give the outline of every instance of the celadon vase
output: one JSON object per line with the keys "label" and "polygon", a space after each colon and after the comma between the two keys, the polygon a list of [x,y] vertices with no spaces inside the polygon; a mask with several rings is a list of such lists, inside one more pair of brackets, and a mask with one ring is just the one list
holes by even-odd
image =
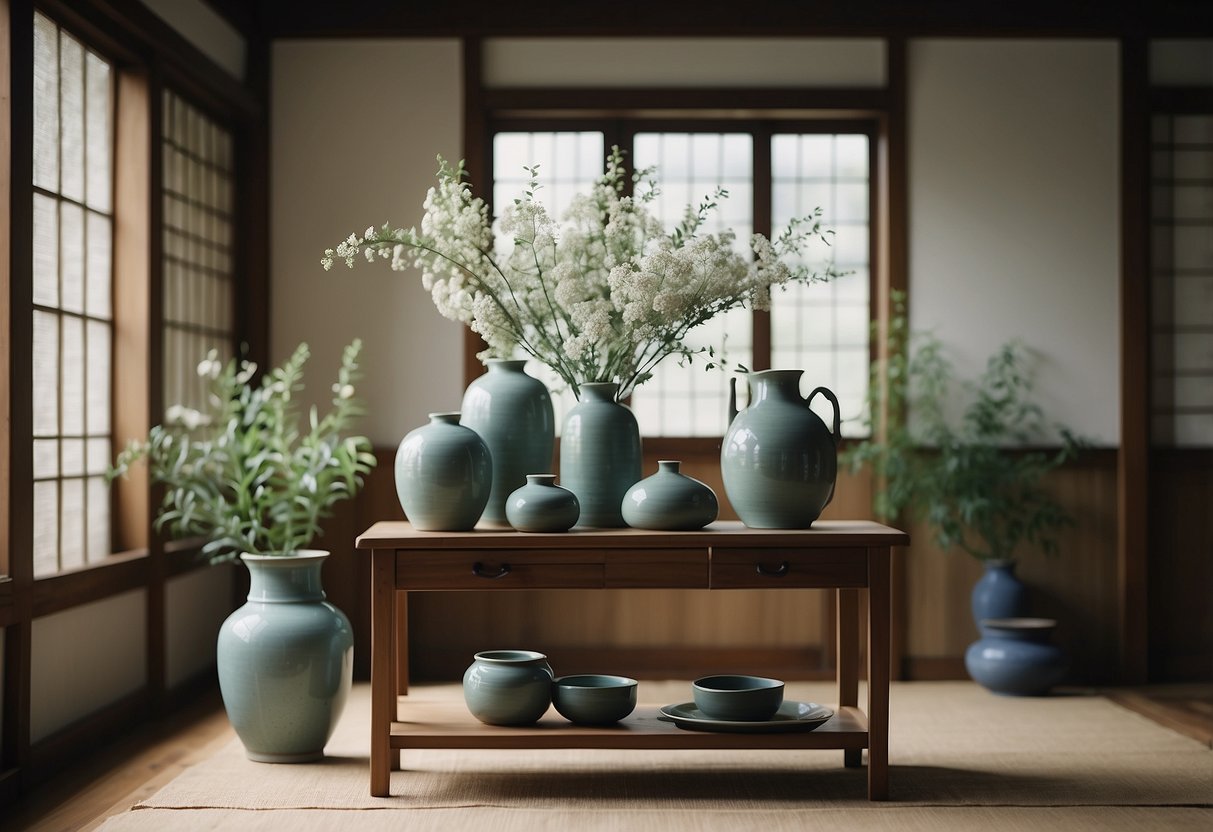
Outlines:
{"label": "celadon vase", "polygon": [[465,702],[472,715],[482,722],[492,725],[524,725],[536,722],[549,709],[554,674],[544,654],[525,650],[494,650],[476,653],[472,664],[466,669],[463,679]]}
{"label": "celadon vase", "polygon": [[679,460],[658,460],[658,472],[634,484],[626,493],[621,506],[622,513],[627,525],[636,528],[654,530],[696,530],[717,519],[719,508],[718,501],[712,489],[704,483],[681,473]]}
{"label": "celadon vase", "polygon": [[[833,497],[837,470],[837,447],[840,437],[840,413],[836,396],[825,387],[818,387],[805,399],[800,393],[801,370],[768,370],[748,374],[749,406],[738,412],[732,399],[730,425],[722,442],[721,471],[726,495],[740,519],[750,528],[783,529],[809,528]],[[816,396],[823,395],[833,407],[832,429],[809,407]]]}
{"label": "celadon vase", "polygon": [[462,399],[460,423],[476,432],[488,446],[492,459],[492,484],[487,504],[480,520],[488,525],[507,525],[506,500],[512,492],[524,485],[527,474],[551,471],[554,442],[554,419],[552,402],[546,385],[524,372],[525,360],[488,359],[485,363],[488,371],[471,382]]}
{"label": "celadon vase", "polygon": [[1008,560],[985,560],[984,565],[984,574],[975,584],[971,592],[971,610],[975,624],[979,630],[984,632],[982,622],[987,619],[1009,619],[1023,617],[1027,612],[1028,600],[1026,587],[1015,574],[1015,562]]}
{"label": "celadon vase", "polygon": [[475,526],[488,502],[492,484],[492,457],[487,445],[476,432],[460,423],[460,412],[429,413],[430,423],[409,432],[400,443],[395,461],[395,478],[398,497],[406,516],[415,529],[426,531],[466,531]]}
{"label": "celadon vase", "polygon": [[348,698],[352,680],[353,634],[349,619],[325,599],[320,572],[328,551],[302,550],[285,556],[243,554],[241,558],[250,574],[250,587],[246,603],[229,616],[220,629],[217,644],[217,660],[220,688],[227,714],[250,759],[259,762],[297,763],[319,760]]}
{"label": "celadon vase", "polygon": [[576,495],[555,483],[555,474],[527,474],[526,484],[511,493],[506,502],[506,516],[511,526],[518,531],[544,533],[565,532],[575,525],[580,515],[580,506]]}
{"label": "celadon vase", "polygon": [[641,442],[637,420],[630,408],[616,401],[619,384],[603,382],[580,384],[580,401],[567,413],[562,426],[560,449],[560,483],[577,496],[580,506],[578,526],[604,528],[625,527],[621,506],[624,495],[642,477]]}
{"label": "celadon vase", "polygon": [[1050,641],[1057,622],[1051,619],[1031,618],[984,619],[981,623],[982,637],[967,648],[965,655],[966,669],[972,678],[987,689],[999,694],[1029,696],[1045,694],[1063,679],[1071,662],[1062,649]]}

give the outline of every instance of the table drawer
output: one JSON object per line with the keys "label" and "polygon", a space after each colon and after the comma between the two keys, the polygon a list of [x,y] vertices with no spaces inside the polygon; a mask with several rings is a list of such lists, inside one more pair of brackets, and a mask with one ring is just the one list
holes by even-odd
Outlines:
{"label": "table drawer", "polygon": [[711,554],[710,579],[712,588],[764,588],[865,587],[868,583],[866,549],[823,548],[790,550],[775,547],[749,548],[713,547]]}
{"label": "table drawer", "polygon": [[604,568],[602,562],[554,562],[529,558],[526,552],[510,553],[503,552],[473,554],[440,552],[432,555],[419,556],[415,553],[397,553],[396,584],[398,589],[417,590],[446,590],[578,588],[600,588],[605,585]]}

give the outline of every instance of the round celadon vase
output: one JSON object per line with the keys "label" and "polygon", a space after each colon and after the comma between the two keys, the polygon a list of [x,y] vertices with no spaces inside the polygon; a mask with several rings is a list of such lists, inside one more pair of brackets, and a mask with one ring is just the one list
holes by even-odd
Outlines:
{"label": "round celadon vase", "polygon": [[481,521],[490,525],[508,524],[506,502],[512,492],[524,485],[528,473],[551,471],[554,445],[554,419],[552,402],[546,385],[524,372],[525,360],[488,359],[484,362],[488,371],[471,382],[463,395],[460,423],[476,432],[486,443],[492,458],[492,486]]}
{"label": "round celadon vase", "polygon": [[[723,484],[730,503],[746,527],[762,529],[809,529],[833,497],[837,470],[837,447],[839,440],[840,416],[837,398],[825,387],[817,387],[806,400],[800,393],[801,370],[768,370],[748,374],[749,405],[734,416],[722,442],[721,469]],[[823,395],[833,407],[833,430],[809,407],[816,396]]]}
{"label": "round celadon vase", "polygon": [[476,653],[472,664],[466,669],[463,679],[465,702],[472,715],[482,722],[492,725],[524,725],[536,722],[550,708],[554,675],[545,655],[537,652],[524,650],[493,650]]}
{"label": "round celadon vase", "polygon": [[556,475],[552,474],[527,474],[526,484],[512,492],[507,499],[505,509],[509,524],[518,531],[546,533],[566,532],[576,523],[581,512],[576,494],[555,484]]}
{"label": "round celadon vase", "polygon": [[635,484],[626,492],[621,507],[623,518],[629,527],[652,530],[696,530],[712,522],[718,517],[719,507],[715,493],[709,486],[680,472],[680,460],[658,460],[658,472]]}
{"label": "round celadon vase", "polygon": [[285,556],[243,554],[241,558],[250,574],[250,587],[246,603],[229,616],[220,629],[217,642],[217,666],[222,697],[229,720],[245,748],[248,759],[260,762],[295,763],[319,760],[348,698],[352,680],[353,634],[349,619],[338,609],[326,601],[321,582],[321,568],[329,552],[317,550],[304,550]]}
{"label": "round celadon vase", "polygon": [[1031,618],[984,619],[981,623],[982,637],[967,648],[965,655],[966,669],[973,679],[992,692],[1007,695],[1032,696],[1045,694],[1063,679],[1069,667],[1069,659],[1062,649],[1050,641],[1057,622],[1051,619]]}
{"label": "round celadon vase", "polygon": [[637,421],[631,409],[615,400],[619,384],[602,382],[580,384],[580,401],[566,414],[562,427],[560,450],[560,482],[577,496],[580,506],[579,527],[617,528],[626,526],[621,509],[623,495],[642,477],[641,440]]}
{"label": "round celadon vase", "polygon": [[460,423],[460,412],[430,413],[428,424],[409,432],[400,443],[395,461],[395,478],[398,497],[405,514],[415,529],[427,531],[466,531],[474,527],[484,511],[491,491],[493,463],[488,446],[476,432]]}

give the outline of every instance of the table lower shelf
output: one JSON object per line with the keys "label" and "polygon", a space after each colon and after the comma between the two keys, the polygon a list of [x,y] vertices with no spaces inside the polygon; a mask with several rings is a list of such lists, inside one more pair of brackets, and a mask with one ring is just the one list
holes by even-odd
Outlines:
{"label": "table lower shelf", "polygon": [[813,731],[730,733],[686,730],[660,718],[658,706],[639,706],[633,714],[615,725],[606,727],[585,727],[573,725],[551,710],[537,724],[523,727],[488,726],[476,720],[462,703],[410,701],[406,698],[399,703],[398,714],[404,718],[391,724],[390,747],[394,749],[421,748],[553,749],[564,748],[732,749],[861,749],[869,747],[866,715],[859,709],[851,707],[835,708],[836,715]]}

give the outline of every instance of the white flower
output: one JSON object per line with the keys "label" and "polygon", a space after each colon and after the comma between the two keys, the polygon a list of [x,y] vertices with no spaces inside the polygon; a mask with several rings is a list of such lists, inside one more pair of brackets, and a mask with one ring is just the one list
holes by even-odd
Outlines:
{"label": "white flower", "polygon": [[[416,269],[438,312],[449,319],[466,323],[490,345],[484,356],[511,357],[518,349],[550,366],[567,386],[575,387],[588,380],[616,380],[623,398],[665,358],[673,354],[688,360],[701,351],[683,341],[689,330],[723,312],[751,304],[760,309],[769,306],[771,287],[794,281],[808,283],[822,278],[800,263],[793,269],[784,261],[825,238],[814,217],[796,220],[775,240],[754,234],[748,242],[753,258],[737,249],[731,229],[712,234],[701,231],[711,207],[689,208],[680,226],[668,231],[650,209],[656,190],[649,171],[642,174],[630,196],[623,196],[626,173],[621,154],[615,149],[607,160],[606,174],[586,193],[574,195],[559,223],[529,194],[503,207],[495,235],[486,204],[473,195],[462,170],[439,159],[438,183],[426,192],[419,229],[367,228],[361,238],[354,234],[323,255],[322,264],[328,269],[338,257],[352,267],[357,254],[389,260],[393,270]],[[706,206],[724,196],[717,192],[702,204]]]}
{"label": "white flower", "polygon": [[209,378],[213,380],[218,378],[222,369],[222,365],[220,361],[219,363],[217,350],[211,349],[203,360],[197,365],[197,373],[200,377]]}

